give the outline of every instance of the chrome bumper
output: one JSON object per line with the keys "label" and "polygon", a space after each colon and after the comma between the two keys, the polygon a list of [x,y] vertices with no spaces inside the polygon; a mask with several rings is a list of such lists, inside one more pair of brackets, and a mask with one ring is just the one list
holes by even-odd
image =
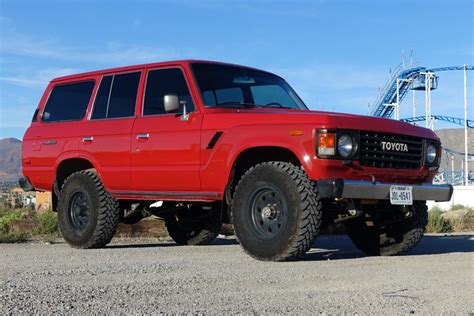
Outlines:
{"label": "chrome bumper", "polygon": [[447,184],[436,185],[432,184],[424,184],[418,185],[412,184],[369,182],[371,181],[359,181],[339,179],[324,179],[316,181],[319,194],[321,198],[337,198],[360,199],[389,200],[390,198],[390,186],[408,186],[412,187],[413,200],[426,201],[426,200],[443,201],[449,201],[452,195],[453,189],[451,185]]}

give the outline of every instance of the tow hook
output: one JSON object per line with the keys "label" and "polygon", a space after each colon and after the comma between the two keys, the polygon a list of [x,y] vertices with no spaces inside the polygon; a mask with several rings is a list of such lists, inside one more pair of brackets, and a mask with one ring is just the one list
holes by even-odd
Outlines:
{"label": "tow hook", "polygon": [[412,206],[410,205],[403,205],[402,208],[402,213],[403,213],[405,218],[411,218],[413,215]]}

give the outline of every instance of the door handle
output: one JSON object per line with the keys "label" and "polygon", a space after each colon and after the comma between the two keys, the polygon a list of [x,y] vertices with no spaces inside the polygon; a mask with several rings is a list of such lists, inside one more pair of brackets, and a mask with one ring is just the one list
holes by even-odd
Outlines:
{"label": "door handle", "polygon": [[83,140],[83,142],[92,142],[93,141],[93,137],[91,136],[87,136],[89,137],[84,137]]}
{"label": "door handle", "polygon": [[136,138],[139,139],[147,139],[149,138],[149,134],[148,133],[146,134],[138,134]]}
{"label": "door handle", "polygon": [[46,140],[48,141],[43,141],[42,144],[45,145],[53,145],[57,144],[57,141],[55,140]]}

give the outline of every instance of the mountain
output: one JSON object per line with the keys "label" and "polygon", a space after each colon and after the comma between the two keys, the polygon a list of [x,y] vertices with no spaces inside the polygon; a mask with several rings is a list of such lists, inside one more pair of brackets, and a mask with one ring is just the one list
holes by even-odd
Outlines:
{"label": "mountain", "polygon": [[21,146],[22,142],[20,140],[13,138],[6,138],[0,140],[0,181],[9,181],[13,180],[16,181],[21,175]]}
{"label": "mountain", "polygon": [[[441,129],[435,131],[438,136],[441,140],[443,148],[449,149],[457,152],[464,153],[464,128],[454,128],[452,129]],[[443,152],[442,160],[440,166],[440,171],[451,171],[451,158]],[[472,154],[474,153],[474,129],[468,129],[468,152]],[[462,170],[462,162],[465,156],[456,154],[454,157],[454,170]],[[469,163],[469,170],[474,172],[474,163]]]}
{"label": "mountain", "polygon": [[[0,140],[0,182],[5,181],[16,181],[21,175],[21,141],[14,138],[6,138]],[[462,153],[464,152],[464,129],[460,128],[453,129],[444,129],[436,130],[437,135],[440,137],[443,147]],[[441,171],[446,170],[451,170],[451,163],[446,154],[443,153],[443,156],[440,168]],[[469,129],[469,152],[474,154],[474,129]],[[461,164],[464,156],[460,155],[454,155],[454,168],[457,170],[461,170]],[[474,170],[474,163],[470,163],[470,170]]]}

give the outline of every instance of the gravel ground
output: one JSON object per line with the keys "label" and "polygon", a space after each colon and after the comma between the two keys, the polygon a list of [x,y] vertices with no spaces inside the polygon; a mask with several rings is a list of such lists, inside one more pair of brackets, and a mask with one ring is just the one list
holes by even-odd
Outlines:
{"label": "gravel ground", "polygon": [[284,263],[258,262],[245,255],[235,240],[218,240],[215,245],[196,247],[179,247],[170,242],[159,242],[147,240],[115,240],[108,248],[95,250],[76,250],[62,243],[51,245],[41,243],[7,244],[0,245],[0,310],[2,314],[16,313],[90,313],[202,313],[206,314],[241,313],[249,314],[274,313],[310,314],[327,313],[413,314],[424,313],[439,314],[443,312],[466,314],[474,312],[474,234],[449,236],[427,235],[411,255],[400,257],[366,257],[354,248],[346,236],[320,236],[309,253],[301,261]]}

